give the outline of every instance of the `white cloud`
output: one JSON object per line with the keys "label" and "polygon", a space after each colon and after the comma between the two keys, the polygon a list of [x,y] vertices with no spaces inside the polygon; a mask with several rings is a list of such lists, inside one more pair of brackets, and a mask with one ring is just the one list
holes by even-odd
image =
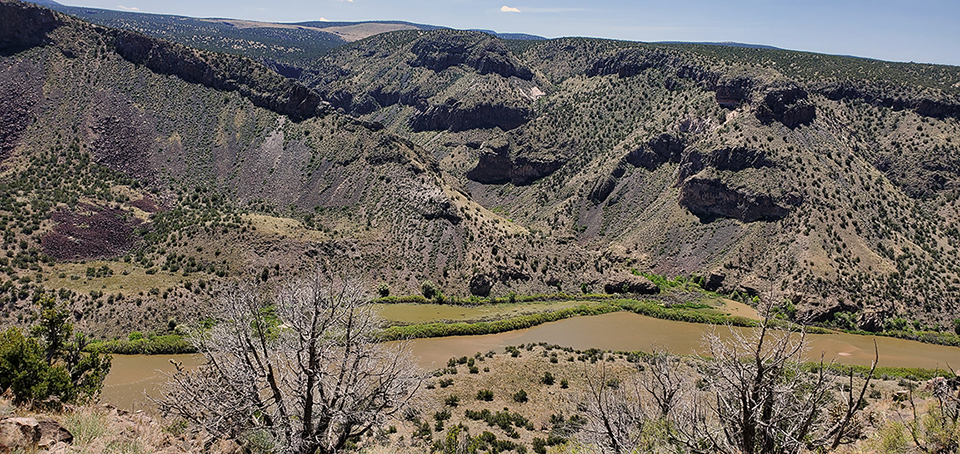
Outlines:
{"label": "white cloud", "polygon": [[330,20],[323,17],[320,17],[318,21],[321,22],[330,22]]}
{"label": "white cloud", "polygon": [[519,9],[514,7],[510,7],[505,5],[501,7],[500,11],[503,12],[519,13],[522,11]]}
{"label": "white cloud", "polygon": [[139,11],[139,8],[135,7],[128,7],[121,5],[117,5],[117,8],[128,11]]}

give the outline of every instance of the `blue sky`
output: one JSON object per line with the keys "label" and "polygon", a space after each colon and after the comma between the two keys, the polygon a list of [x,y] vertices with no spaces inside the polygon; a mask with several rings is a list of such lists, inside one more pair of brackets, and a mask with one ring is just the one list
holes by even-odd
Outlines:
{"label": "blue sky", "polygon": [[960,0],[815,0],[802,1],[764,0],[679,0],[671,2],[644,0],[497,0],[73,0],[60,1],[67,5],[194,16],[289,22],[325,19],[334,21],[399,20],[464,29],[487,29],[503,32],[529,33],[548,37],[584,36],[643,41],[728,41],[769,45],[789,49],[890,60],[960,65]]}

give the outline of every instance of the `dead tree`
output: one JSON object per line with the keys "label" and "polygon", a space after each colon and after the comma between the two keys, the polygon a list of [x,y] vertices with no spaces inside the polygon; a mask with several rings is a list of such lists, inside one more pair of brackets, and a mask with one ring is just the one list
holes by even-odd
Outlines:
{"label": "dead tree", "polygon": [[646,365],[647,375],[641,380],[641,384],[647,392],[658,410],[660,417],[668,417],[676,407],[679,401],[685,397],[684,390],[689,384],[685,373],[681,369],[683,363],[680,357],[671,354],[665,349],[658,347],[654,347],[652,353],[643,359]]}
{"label": "dead tree", "polygon": [[582,429],[588,441],[597,445],[602,452],[618,454],[631,452],[638,446],[644,425],[650,420],[643,408],[642,389],[639,380],[622,381],[620,377],[610,374],[606,365],[602,364],[593,371],[585,370],[587,385],[583,399],[587,407],[585,412],[586,422]]}
{"label": "dead tree", "polygon": [[192,336],[193,343],[206,358],[206,364],[195,370],[179,370],[171,376],[167,388],[157,402],[162,411],[182,417],[199,425],[214,435],[241,440],[252,435],[269,436],[288,453],[333,453],[342,451],[345,446],[409,404],[424,378],[403,343],[388,345],[377,343],[374,336],[379,329],[379,319],[368,303],[362,287],[350,279],[334,280],[318,274],[314,279],[286,284],[271,298],[265,298],[250,288],[238,288],[228,292],[222,303],[222,314],[215,326]]}
{"label": "dead tree", "polygon": [[701,361],[705,393],[685,400],[673,425],[677,440],[693,452],[756,453],[794,453],[806,448],[835,448],[858,409],[858,404],[872,377],[873,369],[858,393],[854,392],[852,380],[846,403],[846,410],[838,421],[830,421],[827,406],[838,397],[833,388],[834,383],[822,358],[818,366],[805,370],[801,363],[801,356],[806,347],[806,334],[802,329],[795,333],[783,330],[772,330],[767,319],[758,328],[743,330],[731,328],[729,340],[722,339],[714,329],[704,336],[705,357]]}

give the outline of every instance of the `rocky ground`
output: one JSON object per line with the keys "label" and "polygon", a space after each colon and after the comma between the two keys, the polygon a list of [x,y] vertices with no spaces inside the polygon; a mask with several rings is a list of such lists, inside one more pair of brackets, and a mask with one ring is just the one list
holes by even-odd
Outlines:
{"label": "rocky ground", "polygon": [[[538,438],[554,445],[545,447],[549,453],[572,453],[595,452],[577,429],[583,425],[588,375],[596,379],[602,371],[607,379],[626,383],[642,363],[636,356],[591,350],[581,351],[546,345],[522,345],[499,352],[480,352],[470,357],[454,358],[427,381],[413,409],[377,428],[357,444],[357,451],[364,453],[428,453],[436,441],[444,440],[450,428],[462,425],[466,433],[475,437],[489,431],[488,438],[515,443],[530,452]],[[182,422],[142,412],[130,413],[107,405],[66,406],[60,412],[37,412],[11,406],[7,399],[0,403],[0,449],[69,453],[92,452],[138,453],[145,452],[179,453],[194,452],[232,453],[240,452],[236,442],[213,439]],[[856,422],[858,440],[840,447],[838,453],[922,452],[911,439],[907,430],[914,421],[923,421],[933,408],[928,383],[907,378],[879,377],[869,386],[864,409]]]}

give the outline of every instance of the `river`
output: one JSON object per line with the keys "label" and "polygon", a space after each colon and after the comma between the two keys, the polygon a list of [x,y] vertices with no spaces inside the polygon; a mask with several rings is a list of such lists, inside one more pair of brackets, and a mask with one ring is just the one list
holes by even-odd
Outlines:
{"label": "river", "polygon": [[[625,312],[616,312],[597,316],[576,317],[521,330],[489,335],[451,337],[413,340],[412,350],[423,367],[432,369],[445,366],[447,359],[492,350],[502,351],[504,346],[535,342],[545,342],[584,350],[590,348],[627,351],[650,350],[655,344],[678,354],[693,354],[701,351],[701,338],[710,325],[662,320]],[[900,339],[846,334],[809,334],[810,348],[806,354],[807,359],[817,361],[823,351],[826,360],[846,364],[870,365],[874,356],[873,343],[876,339],[880,357],[879,365],[891,367],[945,368],[947,364],[955,367],[960,364],[960,348],[935,345]],[[145,407],[144,392],[154,392],[164,380],[163,372],[172,373],[171,359],[182,362],[187,366],[196,366],[200,360],[199,355],[116,355],[113,361],[113,368],[106,380],[101,400],[126,409],[136,410]],[[729,335],[729,328],[717,327],[720,336]]]}

